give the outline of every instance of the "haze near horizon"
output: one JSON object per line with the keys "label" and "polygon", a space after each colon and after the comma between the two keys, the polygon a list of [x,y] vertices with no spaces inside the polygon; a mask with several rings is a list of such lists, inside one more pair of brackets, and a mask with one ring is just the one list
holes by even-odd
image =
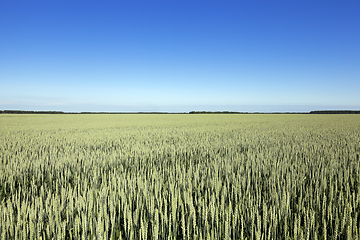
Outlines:
{"label": "haze near horizon", "polygon": [[360,86],[360,0],[333,1],[263,0],[218,1],[158,0],[150,1],[134,0],[77,0],[31,1],[15,0],[11,1],[0,1],[0,109],[68,111],[76,112],[87,111],[129,112],[148,111],[184,112],[191,111],[233,111],[294,112],[337,109],[360,110]]}

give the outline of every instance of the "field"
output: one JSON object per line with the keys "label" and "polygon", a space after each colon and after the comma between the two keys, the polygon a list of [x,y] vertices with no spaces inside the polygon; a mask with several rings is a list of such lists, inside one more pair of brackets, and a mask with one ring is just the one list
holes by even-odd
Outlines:
{"label": "field", "polygon": [[193,114],[137,115],[133,114],[113,115],[16,115],[0,114],[0,235],[2,239],[254,239],[360,239],[360,115],[274,115],[258,114],[211,115]]}

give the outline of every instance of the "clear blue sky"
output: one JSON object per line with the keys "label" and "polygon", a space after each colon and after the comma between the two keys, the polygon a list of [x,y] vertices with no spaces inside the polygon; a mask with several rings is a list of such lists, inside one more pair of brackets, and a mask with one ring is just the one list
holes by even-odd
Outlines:
{"label": "clear blue sky", "polygon": [[306,111],[324,109],[360,109],[360,0],[205,0],[52,0],[0,0],[0,109],[86,111],[168,111],[177,112],[196,110],[269,111]]}

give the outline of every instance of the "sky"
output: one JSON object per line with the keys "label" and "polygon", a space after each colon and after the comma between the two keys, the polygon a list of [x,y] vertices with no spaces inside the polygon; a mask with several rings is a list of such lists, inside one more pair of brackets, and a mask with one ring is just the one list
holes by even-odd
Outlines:
{"label": "sky", "polygon": [[0,110],[10,109],[39,111],[48,110],[71,112],[92,111],[126,112],[151,111],[185,112],[196,111],[298,112],[315,110],[346,109],[353,110],[360,109],[360,0],[171,0],[0,0]]}

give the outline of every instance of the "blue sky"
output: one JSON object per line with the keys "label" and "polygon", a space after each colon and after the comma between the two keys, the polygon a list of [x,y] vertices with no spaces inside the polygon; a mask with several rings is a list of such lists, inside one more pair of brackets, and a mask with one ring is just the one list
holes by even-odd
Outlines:
{"label": "blue sky", "polygon": [[243,111],[306,111],[324,109],[360,109],[360,0],[239,0],[233,1],[221,0],[192,1],[186,0],[35,0],[0,0],[0,109],[83,111],[160,111],[181,112],[194,110]]}

